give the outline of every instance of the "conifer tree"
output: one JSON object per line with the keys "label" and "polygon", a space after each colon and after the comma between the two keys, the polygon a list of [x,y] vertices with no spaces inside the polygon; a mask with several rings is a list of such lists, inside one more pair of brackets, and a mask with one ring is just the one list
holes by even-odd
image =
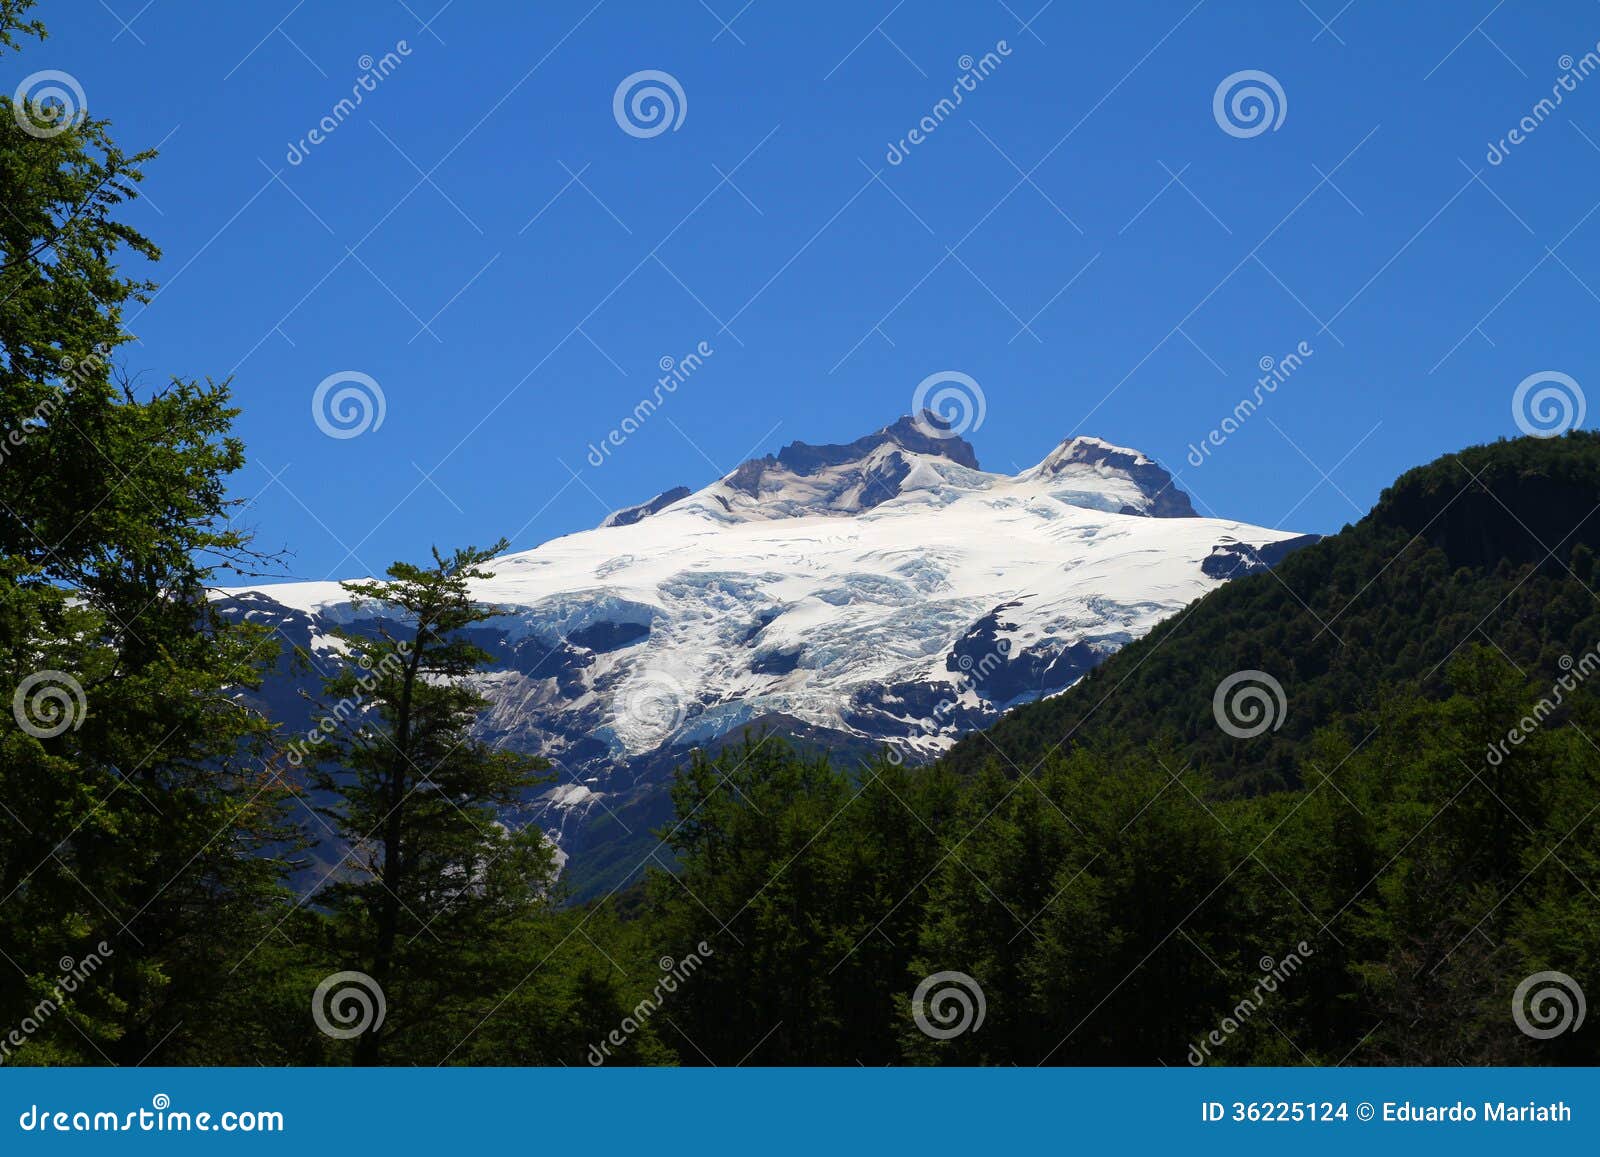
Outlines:
{"label": "conifer tree", "polygon": [[354,952],[384,997],[386,1017],[356,1041],[355,1060],[370,1065],[402,1040],[407,1049],[395,1059],[419,1060],[471,1026],[471,1011],[492,988],[496,954],[517,935],[520,924],[546,904],[555,874],[554,849],[537,825],[508,826],[501,817],[542,780],[543,759],[495,749],[471,733],[489,702],[468,678],[492,658],[469,634],[497,612],[474,601],[470,584],[492,577],[481,565],[506,547],[504,539],[488,549],[463,548],[447,556],[435,550],[431,567],[396,562],[383,580],[346,583],[358,606],[380,609],[375,633],[340,632],[349,660],[324,686],[338,716],[349,720],[320,747],[313,782],[333,799],[323,809],[348,847],[348,874],[329,883],[319,897],[334,913],[339,945]]}

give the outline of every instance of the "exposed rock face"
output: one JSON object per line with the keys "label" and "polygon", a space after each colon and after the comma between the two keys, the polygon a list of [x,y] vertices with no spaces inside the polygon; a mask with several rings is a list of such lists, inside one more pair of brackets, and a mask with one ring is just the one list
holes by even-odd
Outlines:
{"label": "exposed rock face", "polygon": [[1210,577],[1221,579],[1231,579],[1262,572],[1275,566],[1291,553],[1321,540],[1321,535],[1303,535],[1255,546],[1245,542],[1227,541],[1216,545],[1211,553],[1201,564],[1203,572]]}
{"label": "exposed rock face", "polygon": [[641,519],[654,514],[691,494],[687,486],[678,486],[664,492],[648,502],[616,511],[610,515],[600,524],[604,527],[632,525]]}

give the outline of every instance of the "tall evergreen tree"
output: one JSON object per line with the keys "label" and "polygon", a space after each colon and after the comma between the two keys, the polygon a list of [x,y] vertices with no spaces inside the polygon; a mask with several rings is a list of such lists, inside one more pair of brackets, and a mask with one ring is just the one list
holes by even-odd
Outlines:
{"label": "tall evergreen tree", "polygon": [[471,583],[492,577],[481,565],[506,547],[504,540],[487,549],[465,548],[447,556],[435,551],[429,568],[397,561],[383,580],[343,584],[360,605],[377,605],[386,611],[374,636],[342,631],[349,662],[324,685],[335,718],[350,725],[331,728],[313,782],[335,799],[323,809],[348,847],[347,874],[328,883],[319,898],[334,912],[339,943],[356,954],[384,996],[386,1018],[356,1040],[355,1061],[374,1064],[384,1055],[415,1061],[467,1029],[503,951],[527,918],[547,904],[555,873],[554,850],[538,825],[507,826],[500,817],[538,783],[546,760],[493,748],[470,733],[489,702],[467,679],[492,658],[468,633],[497,612],[473,600]]}

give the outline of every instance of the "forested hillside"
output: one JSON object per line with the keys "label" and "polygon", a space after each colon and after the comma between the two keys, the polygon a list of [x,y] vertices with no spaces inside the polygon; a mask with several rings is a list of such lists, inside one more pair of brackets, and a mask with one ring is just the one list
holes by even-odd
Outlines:
{"label": "forested hillside", "polygon": [[[1292,554],[1270,572],[1241,578],[1169,619],[1144,639],[1113,656],[1067,695],[1021,708],[985,732],[962,740],[944,763],[967,773],[991,761],[1026,770],[1067,740],[1092,747],[1163,738],[1182,744],[1190,759],[1241,792],[1299,786],[1304,745],[1318,729],[1376,707],[1395,691],[1438,697],[1448,690],[1448,661],[1471,643],[1497,648],[1509,664],[1532,678],[1560,675],[1558,660],[1600,644],[1600,608],[1593,595],[1595,554],[1600,538],[1600,434],[1577,431],[1557,440],[1534,439],[1469,448],[1410,471],[1389,488],[1369,515],[1337,536]],[[1288,704],[1276,730],[1249,740],[1235,739],[1214,725],[1211,700],[1220,680],[1241,669],[1263,670],[1281,682]]]}

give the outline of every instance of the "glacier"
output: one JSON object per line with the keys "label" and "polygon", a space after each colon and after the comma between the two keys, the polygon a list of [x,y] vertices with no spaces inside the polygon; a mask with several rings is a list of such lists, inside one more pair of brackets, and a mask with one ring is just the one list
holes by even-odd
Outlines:
{"label": "glacier", "polygon": [[[571,874],[596,840],[645,847],[628,822],[664,818],[664,786],[687,751],[763,725],[853,753],[886,746],[899,757],[924,762],[1017,705],[1065,690],[1111,653],[1230,578],[1262,569],[1317,537],[1198,515],[1166,470],[1143,453],[1088,437],[1070,438],[1015,476],[983,471],[970,444],[933,414],[924,412],[842,445],[792,444],[694,492],[682,486],[609,516],[601,526],[496,559],[474,594],[499,613],[473,633],[496,660],[477,680],[492,704],[480,728],[492,742],[550,758],[560,778],[524,809],[561,847]],[[307,710],[296,686],[340,659],[329,625],[360,629],[362,617],[339,582],[278,583],[216,592],[226,612],[271,626],[313,661],[310,675],[281,664],[261,693],[265,708],[290,721]],[[630,856],[607,854],[607,873],[579,873],[582,893],[617,875]]]}

